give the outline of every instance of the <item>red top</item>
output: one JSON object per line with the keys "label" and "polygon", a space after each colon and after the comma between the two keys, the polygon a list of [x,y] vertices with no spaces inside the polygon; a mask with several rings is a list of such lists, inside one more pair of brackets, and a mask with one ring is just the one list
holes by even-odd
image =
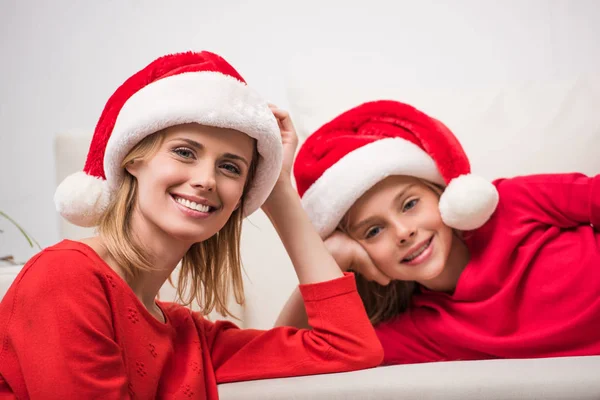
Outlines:
{"label": "red top", "polygon": [[412,308],[395,319],[378,325],[377,332],[385,351],[385,364],[413,363],[446,360],[463,360],[501,358],[526,358],[589,355],[600,355],[600,175],[590,178],[580,174],[540,175],[495,181],[500,197],[500,204],[489,222],[477,230],[466,234],[466,242],[471,254],[470,261],[460,278],[453,295],[423,290],[414,296]]}
{"label": "red top", "polygon": [[158,303],[167,319],[166,323],[158,322],[144,307],[127,284],[89,247],[79,242],[64,241],[39,253],[27,263],[0,304],[0,398],[39,399],[123,399],[128,398],[151,399],[218,399],[217,384],[226,382],[346,371],[376,366],[382,361],[382,350],[357,293],[353,277],[348,275],[328,282],[300,286],[313,331],[282,327],[267,331],[241,330],[229,322],[210,322],[197,313],[171,303]]}

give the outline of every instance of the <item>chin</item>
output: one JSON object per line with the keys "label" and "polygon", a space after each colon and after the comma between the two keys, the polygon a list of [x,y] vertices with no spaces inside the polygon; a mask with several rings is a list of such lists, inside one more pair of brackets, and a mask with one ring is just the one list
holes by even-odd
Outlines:
{"label": "chin", "polygon": [[423,275],[420,280],[431,280],[436,278],[441,274],[444,269],[444,264],[438,261],[433,261],[432,259],[433,262],[425,268],[422,275]]}
{"label": "chin", "polygon": [[202,242],[210,238],[215,235],[215,233],[203,232],[199,231],[197,228],[192,230],[184,230],[180,229],[174,230],[167,230],[165,231],[168,235],[181,242],[188,243],[192,244]]}

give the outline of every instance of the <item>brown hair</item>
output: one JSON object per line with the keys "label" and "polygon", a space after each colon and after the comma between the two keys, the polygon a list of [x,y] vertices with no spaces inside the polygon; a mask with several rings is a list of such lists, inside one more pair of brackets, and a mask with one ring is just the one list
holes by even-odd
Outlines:
{"label": "brown hair", "polygon": [[[197,302],[202,313],[206,315],[215,309],[224,316],[233,316],[226,306],[231,288],[237,304],[244,304],[244,298],[240,246],[241,230],[244,213],[244,199],[256,173],[259,155],[255,143],[253,155],[243,191],[240,205],[232,214],[227,222],[221,230],[205,241],[193,244],[182,259],[178,282],[176,286],[177,300],[185,306],[190,306],[193,302]],[[150,271],[154,269],[149,260],[146,251],[135,241],[131,226],[131,216],[137,200],[137,180],[124,169],[126,165],[135,160],[145,160],[153,156],[159,149],[164,139],[164,131],[160,131],[143,139],[128,153],[121,163],[124,173],[123,182],[113,197],[99,224],[99,232],[109,253],[117,262],[124,272],[127,280],[133,279],[142,271]]]}
{"label": "brown hair", "polygon": [[358,292],[372,324],[376,324],[390,319],[402,313],[407,310],[410,304],[412,296],[416,291],[418,286],[415,282],[394,280],[390,282],[387,286],[383,286],[376,282],[368,280],[358,273],[354,273]]}
{"label": "brown hair", "polygon": [[[376,324],[390,319],[404,312],[409,308],[413,294],[417,292],[419,286],[416,282],[393,280],[386,286],[381,285],[376,282],[367,280],[361,274],[354,271],[358,291],[371,323]],[[444,188],[427,180],[419,179],[423,184],[439,195],[443,194]],[[341,222],[338,228],[348,234],[348,214],[346,213]]]}

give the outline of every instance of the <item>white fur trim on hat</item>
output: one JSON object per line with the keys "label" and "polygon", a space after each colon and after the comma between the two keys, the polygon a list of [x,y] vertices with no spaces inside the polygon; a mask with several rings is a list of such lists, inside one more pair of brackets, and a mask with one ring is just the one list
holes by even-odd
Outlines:
{"label": "white fur trim on hat", "polygon": [[54,199],[57,211],[70,222],[78,226],[89,227],[97,225],[99,218],[105,210],[108,205],[110,198],[106,180],[88,175],[84,172],[80,171],[73,174],[64,179],[58,187],[55,193]]}
{"label": "white fur trim on hat", "polygon": [[345,214],[355,202],[367,191],[378,182],[391,175],[408,175],[418,177],[442,185],[446,185],[432,158],[418,146],[406,140],[398,138],[380,139],[365,145],[349,153],[325,171],[304,194],[302,198],[302,203],[313,224],[323,239],[329,236],[335,229]]}
{"label": "white fur trim on hat", "polygon": [[253,183],[245,199],[245,215],[249,215],[261,206],[267,198],[275,184],[281,170],[282,158],[282,146],[280,133],[277,122],[266,101],[245,84],[230,76],[217,72],[201,72],[182,73],[158,80],[144,87],[129,98],[120,111],[113,130],[107,144],[104,160],[104,169],[111,193],[120,185],[123,174],[121,162],[131,149],[145,137],[168,127],[186,123],[196,123],[216,127],[234,129],[244,133],[257,140],[258,151],[261,156]]}
{"label": "white fur trim on hat", "polygon": [[499,196],[495,186],[484,178],[476,175],[468,174],[457,177],[452,180],[447,186],[440,199],[439,206],[442,219],[446,225],[461,230],[472,230],[480,227],[485,224],[496,209],[499,200]]}

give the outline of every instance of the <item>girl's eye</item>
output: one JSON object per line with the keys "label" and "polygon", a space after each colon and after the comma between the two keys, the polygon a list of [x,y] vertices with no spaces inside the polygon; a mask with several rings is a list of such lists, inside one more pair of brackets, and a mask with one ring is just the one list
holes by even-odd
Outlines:
{"label": "girl's eye", "polygon": [[184,147],[180,147],[173,150],[174,153],[185,159],[190,159],[194,158],[194,154],[192,150],[188,148]]}
{"label": "girl's eye", "polygon": [[227,163],[228,164],[223,164],[221,167],[229,172],[234,174],[237,175],[241,175],[241,170],[237,166],[233,164]]}
{"label": "girl's eye", "polygon": [[365,235],[365,238],[368,239],[375,237],[381,230],[381,228],[376,226],[368,230]]}
{"label": "girl's eye", "polygon": [[408,211],[416,206],[419,201],[418,199],[413,199],[404,204],[403,210],[404,212]]}

